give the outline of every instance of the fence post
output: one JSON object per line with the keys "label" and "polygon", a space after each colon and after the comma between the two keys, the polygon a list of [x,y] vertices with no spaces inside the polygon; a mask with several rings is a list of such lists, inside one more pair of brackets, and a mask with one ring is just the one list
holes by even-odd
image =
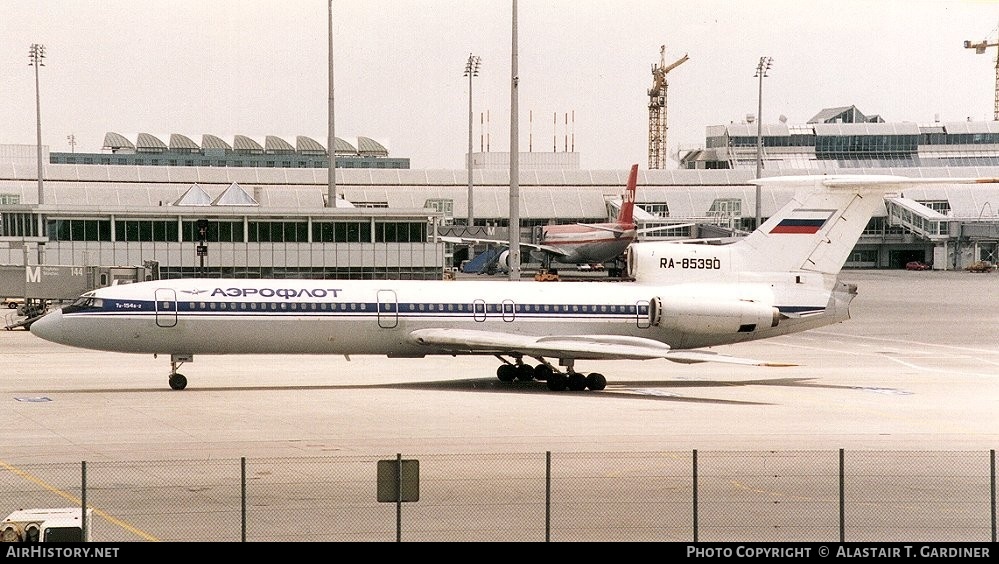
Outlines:
{"label": "fence post", "polygon": [[241,484],[241,542],[246,542],[247,516],[247,493],[246,470],[246,459],[245,456],[241,458],[241,474],[240,478]]}
{"label": "fence post", "polygon": [[545,510],[545,542],[550,542],[551,510],[551,451],[546,451],[546,487]]}
{"label": "fence post", "polygon": [[81,518],[82,528],[81,526],[83,542],[87,542],[88,536],[90,534],[87,517],[87,480],[86,461],[81,461]]}
{"label": "fence post", "polygon": [[995,449],[990,449],[990,470],[991,492],[991,527],[992,541],[994,544],[997,540],[997,533],[996,480],[996,468]]}
{"label": "fence post", "polygon": [[844,449],[840,448],[839,451],[839,495],[840,501],[839,505],[840,529],[840,543],[845,542],[845,477],[844,454]]}
{"label": "fence post", "polygon": [[692,454],[692,483],[693,489],[692,508],[693,514],[692,518],[693,536],[693,542],[698,542],[698,472],[697,449],[693,449]]}
{"label": "fence post", "polygon": [[401,453],[397,453],[397,495],[396,508],[397,542],[401,542],[401,512],[403,495],[402,484],[402,479],[403,475],[402,468],[403,463],[402,462]]}

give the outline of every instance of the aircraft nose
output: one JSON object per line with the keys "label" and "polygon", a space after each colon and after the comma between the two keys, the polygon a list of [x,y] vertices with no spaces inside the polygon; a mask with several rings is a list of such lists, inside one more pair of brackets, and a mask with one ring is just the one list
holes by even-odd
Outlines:
{"label": "aircraft nose", "polygon": [[62,314],[61,310],[56,310],[45,315],[41,318],[31,323],[30,330],[34,335],[43,339],[54,342],[62,342]]}

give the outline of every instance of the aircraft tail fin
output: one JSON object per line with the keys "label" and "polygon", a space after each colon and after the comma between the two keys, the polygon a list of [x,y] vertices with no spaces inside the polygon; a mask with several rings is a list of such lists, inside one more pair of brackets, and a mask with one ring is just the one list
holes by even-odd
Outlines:
{"label": "aircraft tail fin", "polygon": [[853,251],[870,220],[884,204],[886,194],[900,191],[909,186],[932,184],[965,184],[998,182],[988,178],[911,178],[896,176],[855,175],[815,175],[763,178],[749,181],[762,186],[783,186],[795,188],[795,194],[790,201],[748,236],[725,242],[649,242],[632,244],[628,250],[628,273],[638,282],[657,283],[663,281],[692,283],[717,282],[722,272],[732,273],[730,279],[765,279],[755,275],[782,273],[815,273],[831,284]]}
{"label": "aircraft tail fin", "polygon": [[634,210],[636,186],[637,182],[638,164],[634,164],[631,168],[626,189],[619,214],[617,219],[617,223],[625,225],[632,225],[634,222],[634,217],[633,210]]}
{"label": "aircraft tail fin", "polygon": [[900,191],[906,186],[936,183],[962,183],[983,182],[991,179],[911,178],[893,176],[855,175],[836,176],[782,177],[754,179],[753,184],[768,185],[792,184],[801,187],[792,200],[747,237],[740,246],[746,249],[745,265],[756,271],[807,271],[825,274],[837,274],[846,262],[871,218],[884,204],[884,197],[887,193]]}

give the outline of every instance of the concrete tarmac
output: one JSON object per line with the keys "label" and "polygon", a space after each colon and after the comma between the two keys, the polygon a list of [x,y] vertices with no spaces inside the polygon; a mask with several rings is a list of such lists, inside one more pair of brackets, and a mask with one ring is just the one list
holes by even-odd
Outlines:
{"label": "concrete tarmac", "polygon": [[181,369],[190,382],[183,392],[168,387],[169,358],[86,351],[45,342],[22,330],[0,332],[0,461],[12,465],[58,462],[357,455],[484,453],[730,450],[817,450],[979,451],[999,448],[999,274],[958,272],[845,271],[839,279],[860,286],[848,321],[806,333],[715,349],[720,352],[799,365],[779,368],[710,364],[686,365],[660,361],[580,361],[576,369],[605,373],[609,386],[601,392],[549,392],[543,382],[501,383],[494,374],[499,361],[491,357],[388,359],[383,357],[199,356]]}

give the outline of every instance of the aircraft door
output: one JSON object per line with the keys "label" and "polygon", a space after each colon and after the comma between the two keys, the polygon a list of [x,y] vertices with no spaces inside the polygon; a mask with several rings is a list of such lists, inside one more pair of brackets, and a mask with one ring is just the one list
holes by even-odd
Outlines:
{"label": "aircraft door", "polygon": [[508,299],[502,300],[501,309],[502,317],[505,322],[510,322],[514,321],[515,317],[515,305],[513,301]]}
{"label": "aircraft door", "polygon": [[393,290],[378,290],[377,295],[378,325],[382,328],[395,328],[398,324],[398,306],[396,294]]}
{"label": "aircraft door", "polygon": [[154,293],[155,303],[156,326],[167,328],[176,326],[177,322],[177,307],[176,294],[175,290],[168,288],[157,288]]}
{"label": "aircraft door", "polygon": [[636,304],[636,322],[638,328],[650,328],[652,316],[651,314],[652,306],[648,300],[639,300]]}
{"label": "aircraft door", "polygon": [[473,314],[473,319],[478,322],[484,322],[486,319],[486,305],[483,299],[477,299],[472,302]]}

